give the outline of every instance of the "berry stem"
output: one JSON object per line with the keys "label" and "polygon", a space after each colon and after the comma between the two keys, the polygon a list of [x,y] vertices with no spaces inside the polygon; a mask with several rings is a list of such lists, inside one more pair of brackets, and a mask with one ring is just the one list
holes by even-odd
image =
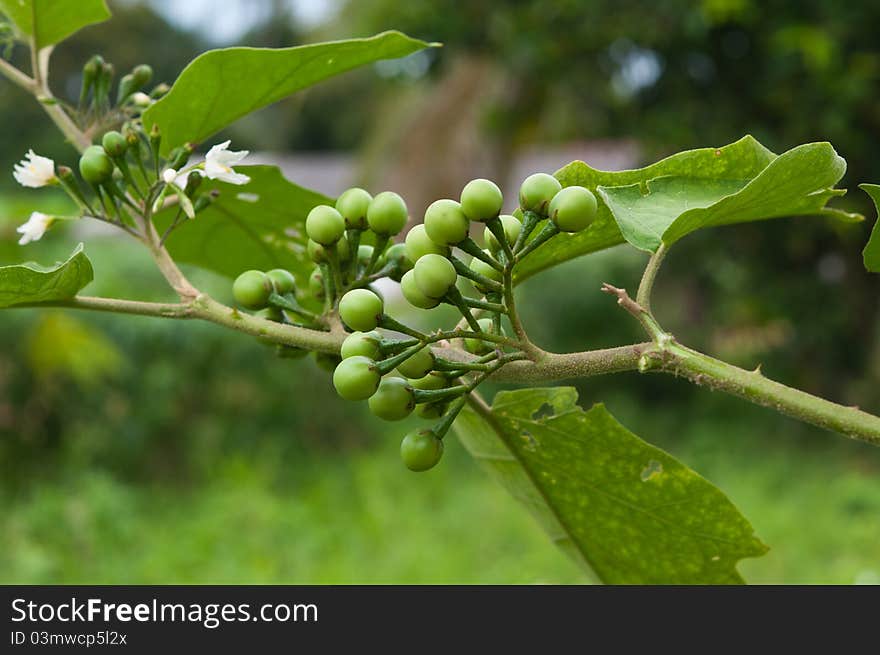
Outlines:
{"label": "berry stem", "polygon": [[507,313],[507,309],[503,304],[492,302],[490,302],[466,296],[462,296],[464,302],[470,307],[476,309],[480,309],[491,312],[498,315]]}
{"label": "berry stem", "polygon": [[525,246],[527,240],[538,224],[543,218],[534,212],[526,210],[528,211],[523,212],[523,221],[521,230],[513,249],[513,253],[519,253],[521,249]]}
{"label": "berry stem", "polygon": [[317,320],[318,316],[302,307],[292,296],[283,296],[273,292],[268,299],[269,304],[289,311],[312,320]]}
{"label": "berry stem", "polygon": [[501,284],[477,273],[472,270],[458,258],[451,256],[449,258],[455,268],[456,272],[461,276],[470,279],[483,287],[492,291],[500,292],[504,289]]}
{"label": "berry stem", "polygon": [[463,241],[457,244],[456,244],[459,249],[482,261],[496,270],[500,272],[504,271],[504,266],[492,257],[488,255],[469,237]]}
{"label": "berry stem", "polygon": [[[390,241],[390,235],[377,234],[371,257],[365,271],[366,276],[373,273],[376,264]],[[357,253],[353,251],[353,257],[357,259]]]}
{"label": "berry stem", "polygon": [[376,369],[383,375],[388,373],[402,363],[417,353],[426,346],[422,342],[409,347],[397,354],[391,357],[376,363]]}
{"label": "berry stem", "polygon": [[[357,255],[361,239],[361,230],[352,228],[345,230],[345,239],[349,245],[349,249],[351,253],[351,260],[350,260],[346,277],[354,281],[358,276],[358,257]],[[350,284],[353,288],[354,283]]]}
{"label": "berry stem", "polygon": [[383,314],[379,324],[380,327],[399,332],[418,339],[422,343],[429,343],[427,336],[415,329],[409,327],[386,314]]}
{"label": "berry stem", "polygon": [[506,263],[514,261],[514,255],[510,244],[508,243],[503,224],[499,217],[494,218],[486,221],[486,225],[501,246]]}
{"label": "berry stem", "polygon": [[470,309],[464,298],[457,288],[453,286],[447,293],[444,299],[457,308],[470,327],[476,332],[482,332],[482,329]]}
{"label": "berry stem", "polygon": [[529,254],[561,232],[556,225],[550,222],[539,232],[536,237],[523,247],[517,254],[516,259],[516,263],[520,262]]}

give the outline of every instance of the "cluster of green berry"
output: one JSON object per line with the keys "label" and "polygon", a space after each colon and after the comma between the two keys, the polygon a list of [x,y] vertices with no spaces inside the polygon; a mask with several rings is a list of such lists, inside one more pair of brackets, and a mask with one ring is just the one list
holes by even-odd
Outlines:
{"label": "cluster of green berry", "polygon": [[[389,246],[391,237],[401,232],[407,220],[407,210],[402,198],[388,191],[373,197],[363,189],[350,189],[340,195],[334,208],[325,204],[314,208],[307,217],[308,253],[317,266],[310,279],[310,294],[326,303],[323,318],[297,311],[296,297],[282,298],[286,288],[278,285],[279,271],[244,273],[234,285],[237,302],[247,308],[265,310],[266,306],[290,310],[313,320],[313,326],[336,316],[351,333],[344,339],[332,381],[340,397],[354,401],[366,400],[373,415],[394,422],[415,415],[437,421],[433,427],[408,432],[401,443],[401,457],[409,469],[422,472],[434,466],[442,457],[444,437],[472,391],[506,363],[527,357],[523,340],[508,337],[503,322],[513,323],[512,271],[523,258],[561,232],[578,232],[589,226],[596,217],[597,199],[588,189],[575,186],[564,188],[553,176],[538,173],[527,178],[520,187],[519,208],[511,215],[502,215],[503,195],[497,185],[486,179],[473,180],[463,188],[459,201],[444,198],[429,205],[422,223],[411,228],[403,242]],[[382,276],[398,280],[403,297],[416,308],[431,309],[445,302],[457,308],[463,320],[452,329],[424,334],[386,315],[383,296],[370,284]],[[471,238],[472,223],[483,224],[483,247]],[[460,253],[472,255],[469,263],[461,259]],[[458,283],[463,277],[471,288]],[[460,342],[461,350],[450,346]]]}

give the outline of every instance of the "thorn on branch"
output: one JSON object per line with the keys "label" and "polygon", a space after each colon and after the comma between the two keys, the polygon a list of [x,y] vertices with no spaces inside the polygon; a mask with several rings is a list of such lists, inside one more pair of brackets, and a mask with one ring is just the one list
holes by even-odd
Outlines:
{"label": "thorn on branch", "polygon": [[608,283],[602,283],[601,291],[617,297],[617,303],[632,315],[638,318],[646,312],[644,308],[630,297],[627,291],[624,289],[616,287]]}

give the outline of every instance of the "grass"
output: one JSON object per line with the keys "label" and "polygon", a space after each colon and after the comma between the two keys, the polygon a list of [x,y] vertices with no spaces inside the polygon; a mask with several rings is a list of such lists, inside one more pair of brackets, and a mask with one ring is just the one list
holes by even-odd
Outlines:
{"label": "grass", "polygon": [[[395,439],[388,439],[365,451],[316,457],[313,461],[289,461],[268,450],[248,456],[236,453],[224,459],[210,480],[201,485],[178,488],[165,484],[135,484],[96,470],[71,470],[17,498],[3,497],[0,545],[0,582],[5,583],[543,583],[584,583],[581,573],[552,547],[533,521],[453,443],[445,464],[427,475],[411,475],[398,464]],[[849,460],[852,453],[836,448],[804,452],[794,460],[790,448],[776,448],[755,459],[744,443],[722,456],[703,442],[677,453],[728,492],[773,550],[765,557],[744,562],[740,569],[751,583],[832,583],[877,582],[880,577],[880,487],[876,484],[877,456],[867,469]],[[727,439],[731,430],[716,429],[716,436]]]}

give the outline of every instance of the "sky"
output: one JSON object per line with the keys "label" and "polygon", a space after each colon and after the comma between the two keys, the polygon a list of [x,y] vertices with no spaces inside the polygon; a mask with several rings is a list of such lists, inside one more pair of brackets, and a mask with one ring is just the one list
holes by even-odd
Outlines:
{"label": "sky", "polygon": [[285,4],[291,8],[294,15],[300,25],[307,28],[324,22],[334,15],[339,5],[339,0],[221,0],[147,0],[161,15],[171,22],[188,30],[195,30],[210,40],[218,44],[232,42],[265,19],[266,15],[273,13],[276,4]]}

